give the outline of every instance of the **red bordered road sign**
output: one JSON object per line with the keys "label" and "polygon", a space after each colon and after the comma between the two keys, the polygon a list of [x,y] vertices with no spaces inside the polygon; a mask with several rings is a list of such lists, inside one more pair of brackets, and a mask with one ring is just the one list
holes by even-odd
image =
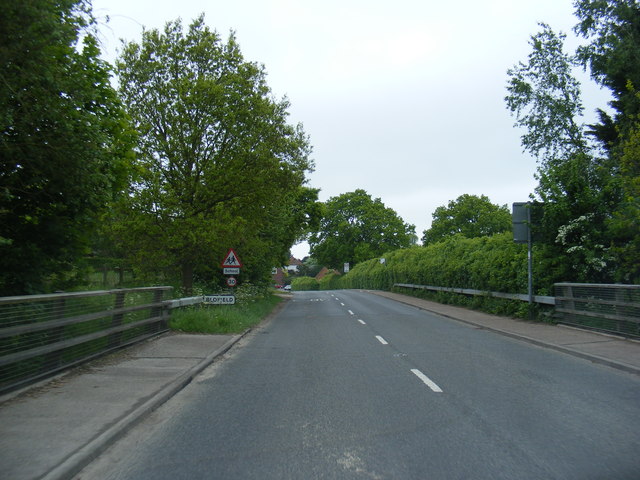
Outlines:
{"label": "red bordered road sign", "polygon": [[239,258],[233,249],[229,249],[229,250],[225,258],[221,264],[221,268],[231,268],[233,267],[240,268],[243,266]]}
{"label": "red bordered road sign", "polygon": [[237,281],[235,277],[228,277],[226,280],[226,282],[229,287],[233,287],[237,285]]}

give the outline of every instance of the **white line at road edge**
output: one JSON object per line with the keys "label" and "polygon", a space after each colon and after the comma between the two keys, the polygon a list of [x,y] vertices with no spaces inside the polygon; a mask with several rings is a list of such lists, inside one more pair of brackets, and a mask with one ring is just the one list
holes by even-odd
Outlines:
{"label": "white line at road edge", "polygon": [[441,388],[434,382],[421,372],[420,370],[416,369],[411,369],[412,374],[413,373],[419,378],[433,391],[437,393],[441,393],[443,392]]}
{"label": "white line at road edge", "polygon": [[388,343],[384,338],[380,336],[376,336],[376,338],[381,344],[385,345],[389,344]]}
{"label": "white line at road edge", "polygon": [[362,325],[366,325],[366,324],[363,320],[359,319],[358,318],[358,322],[362,324]]}

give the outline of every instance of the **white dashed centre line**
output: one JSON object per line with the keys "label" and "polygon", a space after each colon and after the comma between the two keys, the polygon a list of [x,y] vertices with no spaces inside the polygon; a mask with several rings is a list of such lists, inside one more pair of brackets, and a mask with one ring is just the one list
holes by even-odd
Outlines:
{"label": "white dashed centre line", "polygon": [[388,343],[384,338],[380,336],[376,336],[376,338],[380,343],[384,345],[388,345]]}
{"label": "white dashed centre line", "polygon": [[441,393],[443,392],[441,388],[418,369],[411,369],[412,374],[413,373],[428,386],[433,391],[437,393]]}
{"label": "white dashed centre line", "polygon": [[348,310],[348,312],[350,315],[354,315],[354,312],[350,310]]}
{"label": "white dashed centre line", "polygon": [[366,325],[366,324],[362,319],[358,319],[358,322],[362,324],[362,325]]}
{"label": "white dashed centre line", "polygon": [[344,307],[345,305],[345,304],[341,302],[340,305]]}

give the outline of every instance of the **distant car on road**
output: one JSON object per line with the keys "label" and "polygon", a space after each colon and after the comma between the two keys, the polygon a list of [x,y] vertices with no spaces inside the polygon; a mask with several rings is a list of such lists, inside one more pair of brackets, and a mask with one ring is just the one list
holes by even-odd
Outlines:
{"label": "distant car on road", "polygon": [[286,291],[291,291],[291,285],[287,285],[282,288]]}

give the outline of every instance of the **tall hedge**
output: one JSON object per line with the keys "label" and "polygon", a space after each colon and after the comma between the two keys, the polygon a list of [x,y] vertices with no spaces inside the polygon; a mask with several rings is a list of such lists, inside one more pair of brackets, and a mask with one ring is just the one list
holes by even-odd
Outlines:
{"label": "tall hedge", "polygon": [[318,281],[320,290],[330,290],[342,288],[341,275],[334,273],[329,273],[323,277]]}
{"label": "tall hedge", "polygon": [[[418,246],[394,251],[384,255],[385,262],[375,259],[360,263],[338,281],[338,286],[344,288],[392,289],[394,283],[404,283],[474,289],[485,291],[495,291],[511,293],[525,293],[527,289],[527,253],[525,245],[515,244],[511,232],[491,236],[470,239],[460,235],[450,237],[440,242],[423,247]],[[539,290],[546,291],[546,285],[540,285]]]}
{"label": "tall hedge", "polygon": [[299,277],[293,278],[291,284],[292,290],[299,291],[318,290],[319,286],[318,282],[315,278],[303,276],[304,277]]}

